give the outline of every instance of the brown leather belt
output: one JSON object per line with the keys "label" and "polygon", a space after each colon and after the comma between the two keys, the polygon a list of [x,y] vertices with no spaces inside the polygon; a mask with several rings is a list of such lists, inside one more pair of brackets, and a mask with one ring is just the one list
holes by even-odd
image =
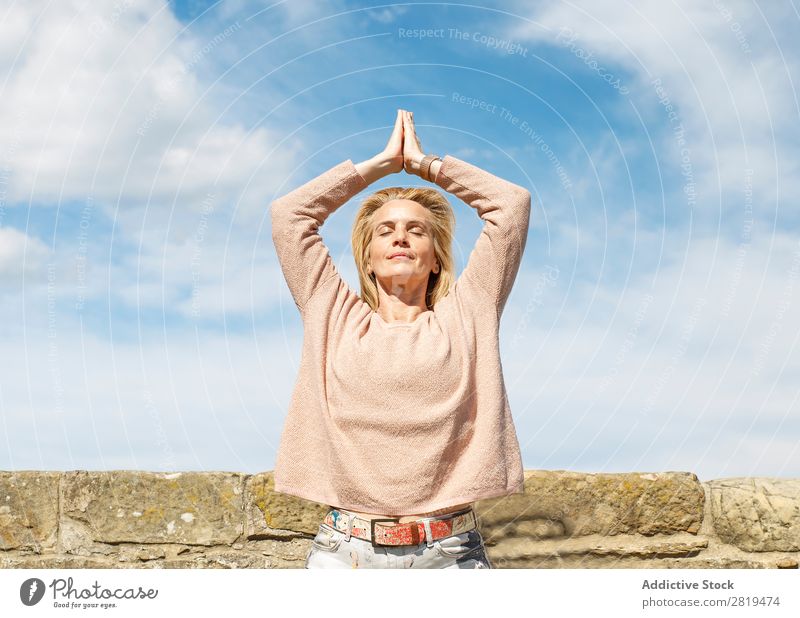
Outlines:
{"label": "brown leather belt", "polygon": [[[397,518],[365,519],[340,509],[332,509],[325,515],[324,524],[334,529],[345,533],[347,541],[352,536],[370,541],[373,546],[400,546],[417,545],[425,541],[430,545],[436,540],[462,533],[477,528],[477,518],[472,507],[464,510],[439,516],[424,518],[401,524]],[[384,522],[394,522],[394,525],[383,525]]]}

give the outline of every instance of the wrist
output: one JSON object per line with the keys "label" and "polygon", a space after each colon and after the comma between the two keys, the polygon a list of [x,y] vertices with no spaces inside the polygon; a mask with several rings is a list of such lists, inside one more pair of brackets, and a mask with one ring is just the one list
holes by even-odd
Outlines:
{"label": "wrist", "polygon": [[429,182],[434,182],[442,161],[440,156],[433,154],[427,154],[421,160],[419,166],[419,173],[420,177]]}
{"label": "wrist", "polygon": [[420,172],[420,168],[422,161],[424,158],[424,154],[420,154],[416,155],[412,155],[407,163],[404,167],[408,173],[416,175],[421,176]]}
{"label": "wrist", "polygon": [[392,173],[392,159],[381,153],[370,158],[360,163],[356,164],[356,168],[365,181],[370,184]]}

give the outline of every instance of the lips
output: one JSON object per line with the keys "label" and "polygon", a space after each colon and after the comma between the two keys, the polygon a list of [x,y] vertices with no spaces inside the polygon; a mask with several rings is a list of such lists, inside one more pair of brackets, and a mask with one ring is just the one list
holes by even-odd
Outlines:
{"label": "lips", "polygon": [[411,259],[411,255],[407,253],[403,252],[398,252],[389,256],[389,259],[393,259],[396,257],[403,256],[409,259]]}

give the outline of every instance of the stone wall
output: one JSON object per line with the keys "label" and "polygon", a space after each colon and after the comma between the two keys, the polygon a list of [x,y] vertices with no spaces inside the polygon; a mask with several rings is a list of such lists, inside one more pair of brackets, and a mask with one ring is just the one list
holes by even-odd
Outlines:
{"label": "stone wall", "polygon": [[[271,472],[253,475],[225,472],[189,473],[159,473],[128,471],[90,472],[85,471],[55,472],[0,472],[0,566],[7,568],[300,568],[327,507],[274,492]],[[797,568],[800,557],[800,479],[766,478],[732,478],[700,482],[695,474],[679,472],[611,474],[589,474],[565,471],[527,471],[524,494],[475,503],[490,560],[498,568]]]}

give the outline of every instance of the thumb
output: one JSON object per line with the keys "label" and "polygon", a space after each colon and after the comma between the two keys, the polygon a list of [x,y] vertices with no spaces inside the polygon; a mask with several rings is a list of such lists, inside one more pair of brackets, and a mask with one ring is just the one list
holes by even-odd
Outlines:
{"label": "thumb", "polygon": [[404,129],[403,123],[402,121],[401,110],[398,110],[398,112],[392,134],[392,138],[400,139],[401,144],[403,139]]}

